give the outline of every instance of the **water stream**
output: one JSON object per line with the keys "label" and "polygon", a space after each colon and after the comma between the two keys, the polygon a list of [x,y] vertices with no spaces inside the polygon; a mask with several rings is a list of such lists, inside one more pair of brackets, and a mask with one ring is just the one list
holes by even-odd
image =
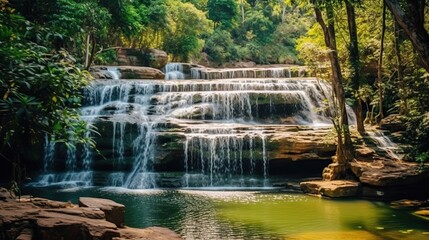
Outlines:
{"label": "water stream", "polygon": [[[34,184],[38,186],[60,185],[69,186],[109,186],[136,189],[167,187],[185,187],[189,188],[208,187],[270,187],[270,165],[271,151],[280,135],[287,138],[288,131],[296,132],[297,128],[285,128],[285,126],[299,126],[309,129],[332,128],[327,102],[331,97],[331,90],[327,83],[314,78],[292,77],[291,69],[271,68],[262,71],[273,77],[239,78],[230,79],[232,72],[259,72],[263,70],[225,69],[216,71],[227,73],[224,79],[202,80],[173,79],[165,80],[95,80],[85,91],[85,100],[81,112],[82,119],[88,122],[88,127],[94,125],[99,135],[95,135],[99,152],[93,151],[87,145],[76,149],[68,149],[46,142],[44,172]],[[178,63],[166,65],[166,72],[183,72],[185,67]],[[106,68],[114,76],[121,77],[117,68]],[[380,147],[391,153],[392,146],[383,147],[383,142],[379,142]],[[372,136],[377,140],[381,136]],[[390,157],[399,158],[396,154]],[[353,122],[353,114],[349,116]],[[93,134],[91,130],[86,134]]]}

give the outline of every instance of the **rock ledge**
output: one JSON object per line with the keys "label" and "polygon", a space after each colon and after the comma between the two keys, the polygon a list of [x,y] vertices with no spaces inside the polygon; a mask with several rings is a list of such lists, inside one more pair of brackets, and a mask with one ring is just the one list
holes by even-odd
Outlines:
{"label": "rock ledge", "polygon": [[115,202],[106,199],[86,198],[81,198],[82,205],[86,205],[89,207],[82,207],[69,203],[47,200],[49,199],[23,197],[19,200],[12,198],[5,189],[0,189],[0,239],[8,240],[11,239],[29,240],[33,239],[54,240],[60,239],[67,240],[114,240],[137,239],[153,240],[164,239],[182,239],[179,235],[168,229],[157,227],[152,227],[143,229],[139,229],[124,227],[117,227],[123,225],[124,213],[124,206]]}

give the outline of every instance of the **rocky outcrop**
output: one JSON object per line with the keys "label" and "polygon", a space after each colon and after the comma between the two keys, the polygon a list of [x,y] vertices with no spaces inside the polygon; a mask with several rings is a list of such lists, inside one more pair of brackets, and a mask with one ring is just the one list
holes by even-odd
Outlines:
{"label": "rocky outcrop", "polygon": [[82,207],[86,207],[99,209],[104,212],[106,220],[113,223],[117,226],[120,227],[124,226],[124,222],[125,206],[108,199],[94,198],[83,197],[79,198],[79,206]]}
{"label": "rocky outcrop", "polygon": [[157,69],[149,67],[126,66],[125,66],[119,66],[118,68],[121,74],[121,78],[124,79],[164,79],[165,76],[164,73]]}
{"label": "rocky outcrop", "polygon": [[162,69],[167,63],[168,57],[167,53],[161,50],[155,49],[144,50],[140,49],[128,48],[121,48],[117,50],[117,59],[118,65],[123,66],[143,66],[150,67],[158,69]]}
{"label": "rocky outcrop", "polygon": [[380,121],[380,129],[387,130],[391,131],[389,132],[394,132],[405,131],[406,129],[404,122],[399,114],[392,114],[388,116]]}
{"label": "rocky outcrop", "polygon": [[108,69],[113,69],[118,72],[119,76],[116,76],[122,79],[164,79],[165,76],[163,72],[157,69],[149,67],[127,66],[117,66],[113,67],[101,66],[92,66],[89,71],[92,76],[96,79],[115,79],[114,72]]}
{"label": "rocky outcrop", "polygon": [[334,180],[332,181],[315,181],[301,182],[300,185],[301,189],[306,193],[315,194],[333,198],[350,197],[359,195],[360,186],[359,182],[344,180]]}
{"label": "rocky outcrop", "polygon": [[272,145],[277,149],[272,150],[271,159],[279,159],[292,161],[307,160],[320,160],[322,159],[330,161],[331,157],[335,154],[336,146],[334,139],[328,137],[331,130],[330,128],[308,128],[295,126],[285,129],[284,134],[279,133],[274,135],[270,140]]}
{"label": "rocky outcrop", "polygon": [[[109,221],[104,211],[120,204],[118,204],[108,200],[86,199],[83,200],[92,207],[80,207],[70,203],[60,202],[39,198],[22,197],[19,201],[7,195],[7,191],[0,188],[0,195],[2,200],[0,203],[0,238],[5,240],[14,239],[29,240],[33,239],[54,240],[60,239],[67,240],[88,240],[95,239],[99,240],[122,239],[180,239],[180,236],[170,230],[156,227],[143,229],[124,228],[120,228],[115,224]],[[123,216],[115,216],[123,219]]]}
{"label": "rocky outcrop", "polygon": [[401,161],[384,158],[366,160],[362,159],[353,161],[351,164],[351,169],[355,175],[359,178],[359,181],[370,186],[383,187],[414,185],[424,182],[429,180],[429,171],[422,169],[420,164]]}

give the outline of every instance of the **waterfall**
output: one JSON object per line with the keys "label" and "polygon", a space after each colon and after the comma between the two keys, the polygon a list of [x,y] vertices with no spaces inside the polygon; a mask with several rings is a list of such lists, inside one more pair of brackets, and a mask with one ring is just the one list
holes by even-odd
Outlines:
{"label": "waterfall", "polygon": [[[265,145],[265,137],[262,133],[252,132],[240,132],[231,128],[214,128],[212,129],[207,128],[203,129],[192,129],[192,133],[186,135],[186,140],[184,146],[185,157],[184,162],[185,173],[183,181],[185,187],[196,186],[204,187],[223,186],[239,186],[244,187],[250,184],[248,181],[254,173],[257,164],[262,166],[260,168],[265,181],[268,176],[267,161],[267,153]],[[257,163],[255,159],[260,159],[261,161]]]}
{"label": "waterfall", "polygon": [[382,150],[386,155],[393,159],[398,160],[402,159],[404,155],[399,153],[400,151],[400,147],[395,143],[381,131],[377,130],[379,131],[368,131],[367,133],[370,138],[374,141],[378,148]]}
{"label": "waterfall", "polygon": [[183,64],[181,63],[168,63],[165,67],[165,78],[166,80],[170,80],[185,79],[184,69],[183,68]]}
{"label": "waterfall", "polygon": [[[331,89],[328,85],[313,78],[297,78],[301,69],[285,68],[208,70],[200,67],[192,67],[189,74],[194,80],[125,80],[95,80],[84,90],[85,97],[80,117],[88,123],[88,128],[94,124],[99,135],[90,135],[93,131],[88,130],[86,135],[96,138],[99,153],[86,146],[81,146],[77,149],[62,150],[47,142],[45,146],[45,179],[39,180],[40,185],[74,183],[79,186],[102,185],[138,189],[170,186],[185,187],[265,187],[270,185],[269,164],[273,136],[284,131],[284,125],[299,125],[313,127],[331,124],[325,97],[330,98]],[[184,72],[183,64],[173,63],[166,66],[166,72]],[[58,160],[67,169],[63,172],[57,171],[53,165]]]}
{"label": "waterfall", "polygon": [[119,68],[115,67],[107,67],[107,72],[111,77],[112,79],[117,80],[121,78],[121,74],[119,70]]}

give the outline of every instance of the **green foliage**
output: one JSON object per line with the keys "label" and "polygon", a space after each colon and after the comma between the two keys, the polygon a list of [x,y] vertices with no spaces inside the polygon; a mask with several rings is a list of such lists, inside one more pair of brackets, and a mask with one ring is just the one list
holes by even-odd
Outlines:
{"label": "green foliage", "polygon": [[231,35],[228,31],[220,29],[216,29],[212,35],[207,39],[205,46],[205,51],[208,55],[210,60],[216,63],[223,63],[233,61],[239,59],[239,55],[237,47],[234,43]]}
{"label": "green foliage", "polygon": [[[21,154],[24,154],[22,150],[39,142],[47,135],[59,141],[66,142],[71,146],[80,143],[93,144],[92,140],[87,138],[83,132],[86,131],[86,123],[81,121],[75,108],[80,106],[80,91],[87,83],[88,75],[75,66],[75,59],[65,51],[56,51],[51,48],[51,41],[57,34],[51,32],[47,29],[35,26],[18,15],[0,12],[0,98],[0,148],[3,154],[13,159],[15,168],[20,168]],[[14,176],[19,183],[21,170],[14,170]]]}
{"label": "green foliage", "polygon": [[203,36],[209,33],[208,28],[209,30],[212,22],[208,20],[203,12],[199,10],[193,5],[189,3],[178,3],[172,1],[169,6],[170,16],[172,24],[171,23],[170,33],[165,37],[164,48],[166,50],[174,56],[174,60],[188,61],[191,56],[200,52],[204,45]]}
{"label": "green foliage", "polygon": [[208,0],[207,5],[207,10],[208,18],[214,22],[217,25],[225,29],[229,29],[233,27],[234,23],[238,16],[238,6],[235,0]]}

